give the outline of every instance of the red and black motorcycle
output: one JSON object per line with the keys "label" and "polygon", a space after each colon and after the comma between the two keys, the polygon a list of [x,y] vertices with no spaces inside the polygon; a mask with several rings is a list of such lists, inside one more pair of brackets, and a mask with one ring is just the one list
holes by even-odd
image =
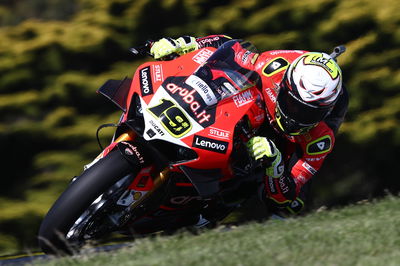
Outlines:
{"label": "red and black motorcycle", "polygon": [[72,253],[73,249],[92,239],[98,239],[110,232],[127,232],[140,235],[160,231],[171,231],[188,226],[201,226],[219,221],[255,193],[260,180],[255,173],[254,164],[248,155],[245,143],[263,123],[265,116],[260,88],[260,77],[254,72],[243,68],[237,63],[239,50],[246,53],[239,42],[232,40],[217,48],[203,48],[169,61],[154,61],[143,64],[136,70],[133,79],[109,80],[97,91],[113,101],[123,112],[112,141],[93,162],[85,166],[83,173],[75,178],[50,209],[42,223],[39,232],[39,245],[45,253]]}

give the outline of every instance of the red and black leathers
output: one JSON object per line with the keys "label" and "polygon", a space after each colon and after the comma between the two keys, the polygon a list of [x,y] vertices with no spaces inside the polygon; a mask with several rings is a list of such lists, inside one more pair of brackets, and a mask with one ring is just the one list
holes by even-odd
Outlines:
{"label": "red and black leathers", "polygon": [[[279,205],[279,206],[291,208],[295,211],[298,211],[298,206],[303,203],[298,197],[302,188],[318,171],[321,167],[327,155],[331,152],[335,142],[335,134],[343,120],[347,110],[348,100],[348,96],[344,87],[341,95],[335,107],[329,116],[323,121],[306,133],[301,135],[291,136],[283,134],[278,128],[275,123],[275,112],[277,95],[279,90],[279,86],[283,78],[285,71],[294,60],[301,55],[307,52],[302,50],[278,50],[268,51],[258,54],[251,51],[243,53],[240,48],[235,55],[235,61],[243,67],[255,71],[260,75],[262,82],[261,88],[266,108],[266,122],[273,126],[266,126],[261,135],[273,140],[281,152],[285,162],[285,172],[281,178],[265,177],[265,193],[266,197]],[[222,35],[213,35],[205,37],[197,38],[197,42],[200,48],[207,47],[218,47],[232,38]]]}

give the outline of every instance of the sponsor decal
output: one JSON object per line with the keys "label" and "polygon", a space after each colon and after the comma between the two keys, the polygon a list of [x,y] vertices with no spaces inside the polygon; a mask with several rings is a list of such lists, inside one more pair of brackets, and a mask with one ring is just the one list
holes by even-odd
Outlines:
{"label": "sponsor decal", "polygon": [[223,139],[229,140],[230,138],[230,132],[225,130],[220,129],[212,127],[210,127],[209,130],[209,136],[218,138]]}
{"label": "sponsor decal", "polygon": [[196,135],[194,135],[192,146],[198,148],[223,154],[226,154],[228,147],[229,143],[224,141],[221,141],[204,137]]}
{"label": "sponsor decal", "polygon": [[303,162],[302,167],[303,167],[309,172],[314,175],[314,173],[315,175],[317,171],[310,165],[306,162]]}
{"label": "sponsor decal", "polygon": [[[149,120],[149,123],[155,130],[157,132],[162,136],[166,135],[165,134],[160,128],[153,120]],[[149,137],[150,137],[150,136],[148,133]],[[153,132],[154,134],[154,131]]]}
{"label": "sponsor decal", "polygon": [[153,67],[153,74],[154,82],[163,82],[164,80],[162,68],[162,65],[155,65],[151,66]]}
{"label": "sponsor decal", "polygon": [[128,147],[125,148],[125,153],[128,155],[135,155],[140,163],[143,164],[145,162],[143,157],[140,152],[139,152],[137,147],[133,145],[128,142],[124,142],[124,141],[120,143],[127,145]]}
{"label": "sponsor decal", "polygon": [[213,54],[213,51],[212,51],[208,49],[202,49],[194,56],[193,56],[192,60],[197,63],[201,65],[202,64],[206,62],[209,57]]}
{"label": "sponsor decal", "polygon": [[125,154],[127,155],[131,155],[129,156],[133,155],[133,151],[129,148],[126,148],[125,150]]}
{"label": "sponsor decal", "polygon": [[289,62],[285,59],[281,57],[279,57],[274,59],[264,66],[263,70],[262,71],[263,75],[269,77],[288,68],[289,64]]}
{"label": "sponsor decal", "polygon": [[252,98],[254,98],[251,90],[247,90],[245,91],[240,93],[232,97],[237,107],[240,107],[249,103],[254,99]]}
{"label": "sponsor decal", "polygon": [[250,51],[246,51],[243,55],[242,58],[242,62],[244,65],[247,61],[249,57],[249,55],[252,53]]}
{"label": "sponsor decal", "polygon": [[204,101],[207,105],[212,105],[216,103],[217,103],[217,99],[215,95],[211,89],[208,85],[208,84],[198,77],[193,75],[190,75],[186,81],[186,85],[187,84],[196,90],[200,95]]}
{"label": "sponsor decal", "polygon": [[303,54],[305,52],[298,50],[276,50],[278,51],[274,51],[270,52],[270,55],[276,55],[284,53],[292,53],[294,52],[299,54]]}
{"label": "sponsor decal", "polygon": [[329,152],[331,148],[331,137],[328,135],[326,135],[313,141],[308,144],[307,145],[306,150],[307,154],[312,155],[317,155]]}
{"label": "sponsor decal", "polygon": [[317,161],[323,160],[326,156],[322,156],[320,157],[306,158],[306,161],[312,162]]}
{"label": "sponsor decal", "polygon": [[204,47],[207,44],[211,44],[215,41],[218,41],[220,39],[217,35],[216,37],[206,38],[202,39],[197,41],[200,47]]}
{"label": "sponsor decal", "polygon": [[284,175],[283,177],[282,175],[279,179],[279,185],[282,193],[284,194],[289,192],[289,188],[285,182],[284,178],[285,179]]}
{"label": "sponsor decal", "polygon": [[[215,120],[215,108],[206,109],[207,105],[196,89],[194,89],[188,86],[186,87],[184,82],[185,78],[173,77],[175,78],[167,78],[163,85],[165,89],[191,117],[197,121],[201,126],[205,127],[209,126],[213,124]],[[175,84],[176,80],[178,84],[182,84],[183,87],[179,86]],[[181,78],[182,82],[178,82]],[[175,82],[168,82],[172,80]]]}
{"label": "sponsor decal", "polygon": [[147,96],[153,94],[153,89],[151,80],[150,67],[146,67],[139,70],[139,75],[140,85],[142,96]]}
{"label": "sponsor decal", "polygon": [[272,92],[270,88],[265,88],[265,91],[268,96],[273,103],[276,103],[276,97],[274,93]]}
{"label": "sponsor decal", "polygon": [[332,79],[336,79],[338,76],[340,72],[336,64],[332,59],[323,57],[323,54],[314,53],[313,54],[306,56],[304,60],[304,64],[311,65],[317,65],[322,67],[329,73],[332,78]]}

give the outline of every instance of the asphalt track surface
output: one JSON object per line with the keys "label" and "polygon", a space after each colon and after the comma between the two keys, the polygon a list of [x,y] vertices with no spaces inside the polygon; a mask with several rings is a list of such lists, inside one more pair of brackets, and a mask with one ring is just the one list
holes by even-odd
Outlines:
{"label": "asphalt track surface", "polygon": [[[55,258],[54,256],[47,255],[42,252],[36,252],[32,253],[28,253],[24,254],[12,255],[0,256],[0,266],[4,266],[8,265],[12,266],[29,265],[36,262],[41,261],[45,262],[47,260]],[[92,248],[88,248],[83,251],[82,254],[88,254],[102,252],[107,252],[126,247],[129,247],[133,245],[133,242],[128,243],[122,243],[105,245]]]}

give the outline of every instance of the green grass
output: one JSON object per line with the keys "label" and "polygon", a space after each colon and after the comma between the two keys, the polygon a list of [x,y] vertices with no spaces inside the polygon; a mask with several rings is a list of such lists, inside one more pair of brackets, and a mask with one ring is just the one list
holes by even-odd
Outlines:
{"label": "green grass", "polygon": [[45,262],[46,265],[177,265],[326,265],[400,265],[400,197],[389,196],[382,200],[371,202],[366,202],[340,209],[321,211],[300,218],[283,220],[271,220],[264,223],[251,223],[226,230],[218,229],[208,230],[198,235],[183,233],[172,236],[162,236],[137,240],[131,247],[112,252],[57,259]]}

